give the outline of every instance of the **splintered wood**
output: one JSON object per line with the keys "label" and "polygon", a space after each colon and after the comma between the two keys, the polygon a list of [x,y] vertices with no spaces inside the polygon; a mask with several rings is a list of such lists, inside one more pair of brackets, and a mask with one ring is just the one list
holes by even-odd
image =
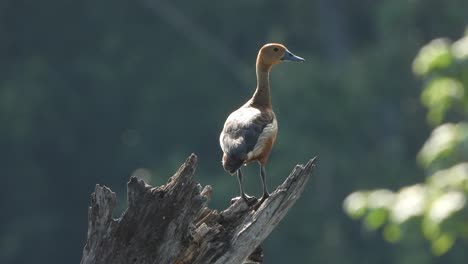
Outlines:
{"label": "splintered wood", "polygon": [[128,207],[119,219],[113,219],[112,214],[116,204],[116,195],[108,187],[97,185],[91,199],[91,205],[88,212],[88,228],[87,241],[83,251],[81,264],[205,264],[210,263],[221,264],[262,263],[263,253],[260,245],[282,219],[302,193],[314,167],[315,157],[304,166],[298,164],[284,182],[261,204],[257,204],[250,207],[241,199],[237,199],[224,211],[220,212],[206,207],[213,191],[210,186],[203,187],[192,179],[197,165],[197,158],[193,153],[165,185],[153,187],[132,176],[127,185]]}

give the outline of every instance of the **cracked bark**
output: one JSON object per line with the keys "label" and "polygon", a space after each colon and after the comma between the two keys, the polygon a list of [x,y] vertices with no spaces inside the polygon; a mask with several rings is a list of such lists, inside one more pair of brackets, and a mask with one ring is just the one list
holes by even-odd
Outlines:
{"label": "cracked bark", "polygon": [[97,263],[102,264],[166,264],[205,264],[210,263],[221,264],[262,263],[263,255],[260,245],[283,218],[302,193],[314,167],[315,157],[305,165],[297,165],[283,183],[262,203],[250,207],[241,199],[236,200],[224,211],[211,210],[207,206],[212,190],[210,185],[203,187],[192,179],[197,165],[197,158],[193,153],[165,185],[153,187],[132,176],[127,185],[127,197],[128,207],[119,219],[113,219],[112,214],[116,204],[116,195],[108,187],[96,185],[88,212],[88,228],[87,241],[83,251],[81,264]]}

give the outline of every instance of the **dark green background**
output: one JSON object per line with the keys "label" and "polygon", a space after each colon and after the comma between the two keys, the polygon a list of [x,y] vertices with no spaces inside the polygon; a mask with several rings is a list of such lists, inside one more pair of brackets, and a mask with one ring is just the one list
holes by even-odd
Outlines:
{"label": "dark green background", "polygon": [[[259,46],[269,42],[283,42],[292,52],[308,60],[305,64],[286,63],[275,67],[271,74],[273,103],[279,124],[279,135],[267,169],[269,187],[273,190],[287,175],[296,163],[303,163],[317,154],[320,158],[319,166],[300,200],[264,244],[267,263],[334,263],[338,264],[393,263],[405,264],[462,263],[466,261],[466,245],[457,245],[444,257],[432,257],[429,244],[421,243],[387,244],[378,233],[369,233],[363,230],[360,223],[350,220],[342,210],[343,199],[354,190],[385,187],[393,189],[424,180],[424,174],[414,158],[430,132],[419,98],[422,83],[412,75],[411,64],[421,46],[436,37],[460,38],[468,22],[468,2],[464,0],[424,0],[349,1],[345,0],[283,1],[273,0],[205,1],[44,0],[40,1],[4,0],[0,2],[0,172],[1,178],[0,263],[79,263],[86,236],[87,226],[87,209],[95,184],[105,184],[118,194],[119,214],[125,207],[126,180],[133,174],[146,176],[153,185],[163,184],[192,151],[200,157],[196,180],[214,187],[212,206],[219,209],[227,207],[230,198],[238,194],[237,181],[222,170],[218,136],[227,115],[251,96],[255,85],[255,59]],[[259,196],[261,188],[257,167],[252,165],[245,170],[248,192]]]}

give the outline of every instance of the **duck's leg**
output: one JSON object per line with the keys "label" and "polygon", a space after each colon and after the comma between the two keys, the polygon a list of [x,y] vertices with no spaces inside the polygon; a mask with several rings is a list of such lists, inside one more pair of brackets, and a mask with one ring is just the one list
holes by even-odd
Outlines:
{"label": "duck's leg", "polygon": [[263,194],[261,199],[260,202],[262,202],[269,197],[269,195],[266,182],[266,177],[264,165],[260,164],[260,173],[262,182],[263,190]]}
{"label": "duck's leg", "polygon": [[243,187],[243,177],[241,169],[240,168],[237,170],[237,174],[240,190],[240,194],[242,198],[246,201],[246,203],[250,205],[255,198],[250,196],[246,195]]}

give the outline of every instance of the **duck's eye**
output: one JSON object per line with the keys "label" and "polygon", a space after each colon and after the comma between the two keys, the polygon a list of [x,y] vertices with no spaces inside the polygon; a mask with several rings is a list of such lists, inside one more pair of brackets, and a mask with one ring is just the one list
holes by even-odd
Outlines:
{"label": "duck's eye", "polygon": [[279,50],[276,46],[273,50],[276,52]]}

